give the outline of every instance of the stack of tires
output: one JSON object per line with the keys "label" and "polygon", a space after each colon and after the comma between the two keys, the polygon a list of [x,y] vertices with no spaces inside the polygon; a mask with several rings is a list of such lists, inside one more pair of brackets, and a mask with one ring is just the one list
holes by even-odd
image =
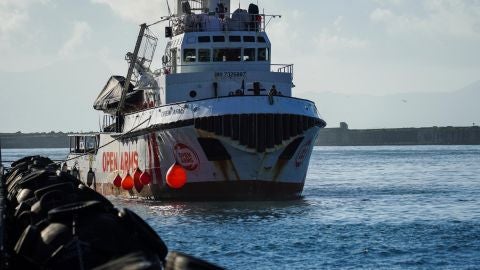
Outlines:
{"label": "stack of tires", "polygon": [[59,167],[48,158],[37,156],[29,156],[12,163],[10,171],[5,175],[6,201],[5,232],[8,258],[2,258],[8,261],[7,269],[160,269],[221,269],[216,266],[195,258],[176,252],[169,253],[166,245],[151,227],[133,212],[127,209],[118,210],[103,196],[82,184],[78,179],[66,173],[60,172]]}

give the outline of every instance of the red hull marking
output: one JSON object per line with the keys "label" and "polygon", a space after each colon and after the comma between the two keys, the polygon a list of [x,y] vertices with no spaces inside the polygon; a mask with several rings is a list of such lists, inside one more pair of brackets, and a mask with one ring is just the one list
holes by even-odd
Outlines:
{"label": "red hull marking", "polygon": [[120,170],[126,173],[127,171],[132,170],[132,171],[138,168],[138,153],[135,151],[131,152],[103,152],[102,162],[102,166],[103,172],[113,172],[118,170],[118,156],[120,156]]}
{"label": "red hull marking", "polygon": [[103,152],[102,161],[102,166],[103,172],[112,172],[117,170],[118,168],[118,153],[116,152]]}
{"label": "red hull marking", "polygon": [[153,134],[150,134],[150,138],[152,147],[152,152],[153,156],[154,166],[155,175],[154,180],[157,180],[157,184],[158,184],[162,185],[163,181],[162,180],[162,175],[160,165],[160,161],[159,157],[160,153],[159,154],[159,149],[155,133],[151,133]]}
{"label": "red hull marking", "polygon": [[147,151],[148,149],[148,167],[146,164],[146,169],[150,175],[153,180],[152,182],[155,181],[155,176],[154,178],[152,167],[153,169],[152,160],[152,155],[151,146],[150,137],[148,134],[146,137],[146,140],[148,144]]}

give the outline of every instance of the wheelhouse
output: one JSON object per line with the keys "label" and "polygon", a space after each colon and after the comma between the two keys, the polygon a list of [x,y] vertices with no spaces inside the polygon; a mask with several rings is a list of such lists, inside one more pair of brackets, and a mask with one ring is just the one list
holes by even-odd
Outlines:
{"label": "wheelhouse", "polygon": [[195,32],[185,33],[175,37],[167,43],[165,54],[168,61],[165,66],[167,73],[185,73],[211,71],[235,70],[250,71],[270,71],[271,59],[271,44],[265,32],[217,32],[211,33]]}

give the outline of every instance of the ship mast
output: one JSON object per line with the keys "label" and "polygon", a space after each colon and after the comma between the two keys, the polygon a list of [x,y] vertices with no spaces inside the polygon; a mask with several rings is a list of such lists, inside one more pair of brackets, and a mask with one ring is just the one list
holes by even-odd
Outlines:
{"label": "ship mast", "polygon": [[124,108],[126,95],[130,85],[131,77],[132,77],[138,55],[144,34],[145,30],[148,26],[144,23],[144,24],[140,25],[140,30],[137,39],[134,51],[132,56],[127,74],[120,99],[117,109],[116,113],[117,117],[121,116],[123,112]]}

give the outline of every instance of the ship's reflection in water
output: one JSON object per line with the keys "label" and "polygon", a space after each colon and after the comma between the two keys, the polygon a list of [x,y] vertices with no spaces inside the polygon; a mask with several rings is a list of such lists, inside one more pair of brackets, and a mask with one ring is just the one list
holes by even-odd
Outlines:
{"label": "ship's reflection in water", "polygon": [[293,201],[214,202],[146,202],[112,199],[117,207],[131,208],[145,219],[163,238],[171,250],[179,250],[232,269],[279,269],[366,268],[371,269],[438,268],[476,269],[480,263],[480,174],[480,146],[404,146],[398,147],[324,147],[314,149],[302,199]]}
{"label": "ship's reflection in water", "polygon": [[143,217],[149,219],[153,215],[159,218],[163,217],[188,218],[188,222],[202,221],[217,222],[233,221],[244,222],[256,222],[264,220],[278,219],[287,216],[305,213],[309,206],[309,202],[303,199],[286,201],[248,201],[226,202],[222,201],[206,202],[146,202],[148,201],[139,202],[135,200],[126,200],[111,198],[117,207],[125,207],[133,209]]}

